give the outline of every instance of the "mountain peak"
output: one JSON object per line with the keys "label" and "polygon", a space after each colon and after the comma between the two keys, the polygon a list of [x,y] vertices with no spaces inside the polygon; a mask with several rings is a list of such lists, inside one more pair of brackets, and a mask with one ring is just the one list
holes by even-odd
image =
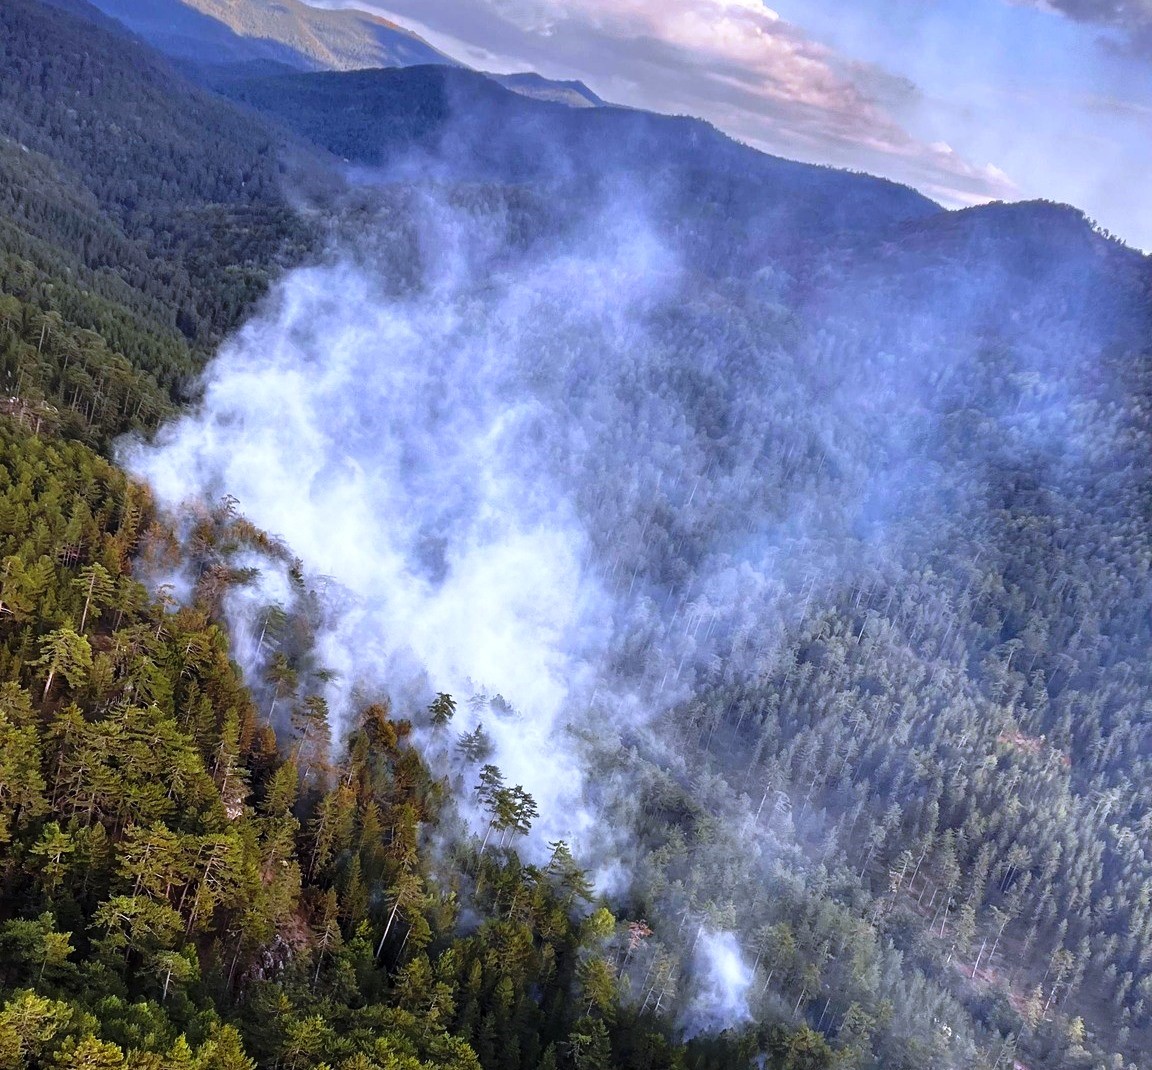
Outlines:
{"label": "mountain peak", "polygon": [[603,107],[610,105],[579,80],[550,80],[537,73],[528,71],[506,74],[485,73],[490,78],[506,88],[524,96],[580,108]]}
{"label": "mountain peak", "polygon": [[[326,10],[298,0],[93,0],[94,6],[176,60],[194,65],[212,81],[241,72],[344,71],[428,65],[466,67],[411,31],[382,15],[350,9]],[[604,107],[606,102],[580,81],[553,81],[529,71],[506,74],[486,74],[491,80],[520,95],[576,108]]]}

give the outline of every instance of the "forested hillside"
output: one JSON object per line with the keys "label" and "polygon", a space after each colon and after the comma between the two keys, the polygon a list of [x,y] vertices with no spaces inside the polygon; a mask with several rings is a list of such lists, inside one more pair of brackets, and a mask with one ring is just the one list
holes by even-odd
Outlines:
{"label": "forested hillside", "polygon": [[[278,135],[199,90],[82,4],[50,6],[18,0],[0,10],[3,194],[0,240],[0,354],[6,391],[0,418],[0,943],[0,1066],[59,1067],[440,1066],[703,1066],[755,1040],[685,1049],[653,1014],[619,1009],[610,977],[618,927],[561,843],[547,868],[522,867],[512,853],[472,850],[458,861],[472,883],[464,926],[452,869],[434,874],[425,849],[445,796],[408,742],[411,726],[384,706],[366,704],[357,729],[329,740],[323,701],[315,696],[290,714],[295,728],[278,734],[239,678],[218,620],[220,593],[246,576],[227,562],[244,548],[274,545],[224,505],[197,517],[199,595],[179,609],[164,588],[150,594],[133,576],[141,561],[180,561],[147,493],[92,448],[167,417],[210,345],[243,316],[280,264],[293,262],[314,239],[283,198]],[[776,1028],[762,1037],[770,1051],[829,1052],[814,1034]]]}
{"label": "forested hillside", "polygon": [[1148,737],[1152,302],[1151,264],[1068,207],[1037,202],[949,212],[895,184],[762,156],[696,121],[527,100],[470,71],[438,68],[245,78],[211,94],[80,0],[0,6],[0,1052],[0,1068],[79,1067],[561,1070],[1146,1067],[1152,1047]]}
{"label": "forested hillside", "polygon": [[304,70],[402,66],[420,63],[449,63],[454,62],[414,34],[381,17],[355,10],[332,10],[314,7],[299,0],[247,0],[243,4],[225,0],[101,0],[95,5],[171,56],[209,66],[273,62]]}
{"label": "forested hillside", "polygon": [[[254,80],[231,91],[354,161],[381,164],[394,180],[463,175],[475,182],[421,222],[420,204],[391,194],[358,216],[347,254],[369,279],[393,276],[380,259],[399,236],[428,286],[429,307],[394,306],[344,267],[299,282],[254,330],[293,376],[313,361],[340,374],[315,382],[288,441],[336,441],[371,477],[356,484],[363,500],[392,503],[361,535],[407,557],[420,580],[468,568],[476,487],[492,473],[576,515],[613,635],[604,654],[557,653],[574,675],[593,671],[599,684],[573,698],[578,760],[608,786],[586,786],[605,824],[630,830],[628,900],[656,929],[652,950],[621,978],[633,991],[662,953],[680,963],[666,999],[690,1014],[699,932],[735,929],[754,971],[752,1015],[807,1021],[865,1066],[1004,1065],[1076,1066],[1120,1049],[1132,1060],[1145,1048],[1140,909],[1145,863],[1105,845],[1139,843],[1140,682],[1106,724],[1083,710],[1085,687],[1102,696],[1147,608],[1145,503],[1139,478],[1149,446],[1143,378],[1149,339],[1149,264],[1068,208],[1040,203],[943,213],[900,188],[762,158],[694,125],[620,113],[552,111],[485,88],[467,97],[468,72],[417,70]],[[253,514],[311,546],[308,510],[328,511],[243,463],[245,434],[201,445],[192,427],[171,456],[226,478]],[[230,381],[266,365],[243,341],[219,370],[221,394],[205,419],[255,427],[283,419],[237,397]],[[426,375],[444,400],[435,415],[388,426],[403,468],[358,413],[421,412]],[[462,728],[499,727],[511,686],[490,670]],[[357,610],[358,634],[384,646],[414,592],[381,599],[378,631]],[[540,521],[516,497],[489,504],[527,532]],[[304,468],[327,473],[342,501],[334,460],[322,446]],[[376,313],[331,307],[322,295],[337,287]],[[1080,754],[1083,746],[1124,756],[1108,771]],[[650,165],[658,176],[640,196],[625,180]],[[477,467],[469,451],[491,449],[486,420],[504,445]],[[388,337],[389,370],[379,370],[374,335]],[[550,414],[505,428],[505,411]],[[446,265],[436,261],[436,237],[455,243]],[[403,692],[401,660],[382,679]],[[1109,546],[1131,564],[1103,562]],[[335,624],[333,642],[358,642]]]}
{"label": "forested hillside", "polygon": [[[1141,1066],[1145,1044],[1142,825],[1143,682],[1137,654],[1149,597],[1146,511],[1148,262],[1060,205],[994,206],[902,224],[791,255],[745,279],[709,280],[608,214],[598,232],[579,213],[556,216],[547,192],[470,189],[422,219],[426,199],[392,195],[359,215],[349,259],[295,275],[215,366],[204,408],[140,465],[171,502],[204,486],[229,485],[250,515],[282,532],[326,581],[320,610],[259,583],[231,607],[235,635],[257,635],[278,604],[313,616],[337,708],[361,690],[388,689],[407,702],[453,680],[443,647],[462,661],[457,734],[421,734],[423,750],[464,804],[486,761],[547,797],[545,828],[584,824],[579,845],[609,874],[625,914],[653,930],[617,965],[622,998],[673,1009],[680,1021],[787,1021],[824,1032],[845,1065],[896,1066],[1086,1066],[1112,1055]],[[284,671],[311,672],[315,653],[290,641],[263,655],[247,640],[243,659],[271,705]],[[738,933],[730,993],[701,1004],[702,943]],[[524,672],[569,690],[543,731]],[[389,290],[395,244],[408,234],[417,281]],[[477,579],[487,560],[507,557],[526,578]],[[433,255],[436,235],[456,237],[447,267]],[[501,661],[500,636],[512,635],[516,656]],[[570,612],[580,643],[559,629]]]}
{"label": "forested hillside", "polygon": [[[280,187],[281,149],[274,134],[178,77],[164,61],[86,5],[84,19],[30,0],[11,0],[0,13],[0,205],[3,233],[0,267],[6,293],[43,310],[56,312],[75,327],[92,330],[170,396],[194,370],[195,364],[263,290],[275,263],[296,257],[308,241],[308,230],[289,210]],[[71,409],[73,398],[39,376],[35,384],[44,396]]]}
{"label": "forested hillside", "polygon": [[[129,570],[135,554],[167,552],[146,491],[84,447],[5,428],[0,431],[3,646],[0,657],[0,857],[4,886],[0,929],[0,1065],[7,1067],[139,1067],[235,1069],[257,1065],[371,1067],[626,1066],[708,1065],[702,1056],[676,1048],[655,1017],[617,1009],[610,964],[618,954],[615,919],[603,908],[589,913],[590,889],[562,844],[544,869],[519,866],[513,854],[471,852],[457,860],[477,886],[468,908],[491,919],[461,936],[462,907],[451,881],[434,881],[423,854],[424,830],[435,825],[443,794],[409,743],[410,725],[379,704],[365,707],[347,738],[330,741],[323,701],[315,696],[290,712],[293,729],[278,740],[267,710],[257,709],[228,657],[228,641],[210,612],[229,576],[228,555],[269,542],[224,507],[196,519],[202,549],[200,598],[176,610],[168,597],[151,598]],[[765,1038],[772,1050],[826,1050],[814,1037],[777,1032]]]}

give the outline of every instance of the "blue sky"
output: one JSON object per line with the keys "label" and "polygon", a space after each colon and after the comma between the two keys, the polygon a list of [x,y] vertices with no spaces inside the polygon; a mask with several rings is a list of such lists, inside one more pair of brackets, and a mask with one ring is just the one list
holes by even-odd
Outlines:
{"label": "blue sky", "polygon": [[360,7],[386,14],[471,65],[503,72],[531,68],[551,77],[580,78],[609,101],[703,117],[742,140],[782,155],[865,170],[912,184],[951,206],[988,200],[1044,197],[1073,203],[1132,244],[1152,248],[1152,0],[774,0],[771,9],[758,0],[312,0],[330,6]]}
{"label": "blue sky", "polygon": [[833,49],[908,79],[918,92],[899,116],[913,135],[926,140],[946,139],[963,158],[995,162],[1019,188],[1021,196],[1044,196],[1076,203],[1111,229],[1148,249],[1152,244],[1152,48],[1135,44],[1122,26],[1072,19],[1051,8],[1002,0],[859,0],[851,5],[834,0],[779,0],[775,10]]}

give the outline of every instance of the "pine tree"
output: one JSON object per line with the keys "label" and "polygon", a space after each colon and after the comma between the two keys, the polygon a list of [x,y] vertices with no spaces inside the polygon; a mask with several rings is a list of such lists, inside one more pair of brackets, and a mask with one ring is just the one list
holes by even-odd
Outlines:
{"label": "pine tree", "polygon": [[43,639],[41,657],[28,663],[32,667],[42,667],[48,669],[42,700],[46,702],[51,691],[53,682],[58,674],[63,676],[72,688],[81,686],[92,667],[92,652],[87,639],[68,627],[63,627],[52,632]]}
{"label": "pine tree", "polygon": [[429,707],[429,712],[433,726],[439,728],[447,726],[451,721],[456,711],[456,703],[450,694],[439,692]]}
{"label": "pine tree", "polygon": [[98,619],[103,608],[112,601],[116,587],[112,576],[102,564],[96,562],[83,567],[73,585],[83,593],[85,599],[78,631],[83,635],[89,616]]}

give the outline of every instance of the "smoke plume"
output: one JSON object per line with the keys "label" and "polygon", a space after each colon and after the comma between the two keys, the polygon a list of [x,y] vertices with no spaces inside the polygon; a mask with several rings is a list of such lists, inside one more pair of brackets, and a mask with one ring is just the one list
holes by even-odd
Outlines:
{"label": "smoke plume", "polygon": [[[882,272],[847,249],[766,265],[745,279],[701,279],[665,222],[676,212],[628,192],[561,215],[548,195],[477,187],[434,195],[369,186],[346,215],[323,262],[291,272],[207,370],[201,403],[148,444],[126,446],[126,460],[171,511],[231,494],[245,516],[298,554],[316,592],[318,634],[308,688],[325,693],[338,728],[360,703],[387,695],[402,716],[417,716],[440,691],[458,700],[452,739],[427,726],[417,734],[430,763],[457,783],[465,812],[477,772],[458,756],[454,736],[482,728],[505,779],[534,795],[541,816],[521,852],[542,860],[550,840],[566,839],[603,890],[626,900],[651,880],[665,888],[663,939],[680,947],[683,1020],[691,1031],[746,1021],[754,985],[737,937],[763,924],[769,900],[746,895],[770,868],[796,882],[810,862],[790,844],[789,797],[756,770],[769,741],[740,742],[748,711],[727,708],[724,690],[774,673],[790,639],[839,599],[866,605],[919,553],[951,537],[972,500],[971,468],[948,463],[948,450],[973,438],[945,412],[962,414],[986,367],[982,330],[1009,347],[1047,310],[1044,286],[1022,292],[1011,274],[983,265],[979,291],[963,269],[940,268],[929,292],[897,256]],[[1072,390],[1083,340],[1070,329],[1024,351],[1011,411],[983,413],[984,430],[998,426],[996,461],[1076,450],[1077,432],[1060,391],[1027,385],[1057,365]],[[269,622],[299,596],[285,564],[263,560],[260,579],[228,595],[235,654],[258,689],[270,655]],[[649,863],[644,832],[651,812],[683,812],[712,833],[673,889]],[[1111,315],[1086,299],[1070,316],[1090,336],[1089,315]],[[1061,316],[1080,298],[1065,287],[1057,298]],[[748,769],[730,783],[720,775],[738,761]]]}

